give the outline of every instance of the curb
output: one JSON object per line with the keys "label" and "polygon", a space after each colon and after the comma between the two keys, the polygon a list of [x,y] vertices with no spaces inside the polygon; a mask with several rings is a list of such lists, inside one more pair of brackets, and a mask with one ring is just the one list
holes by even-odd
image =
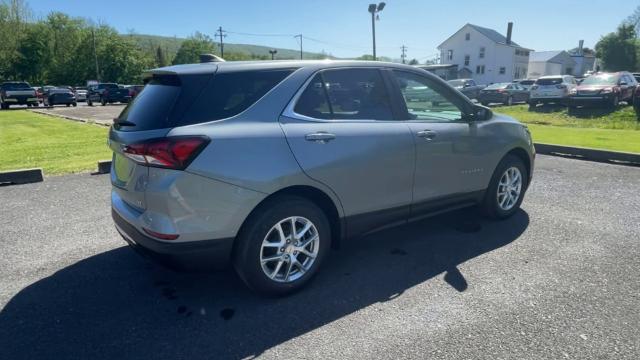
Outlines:
{"label": "curb", "polygon": [[93,120],[92,120],[76,117],[60,114],[53,114],[42,110],[34,109],[29,109],[29,111],[43,115],[49,116],[52,117],[61,118],[78,122],[88,123],[103,126],[109,127],[111,124],[107,124]]}
{"label": "curb", "polygon": [[534,143],[536,153],[540,154],[565,157],[569,157],[597,162],[612,163],[621,165],[640,166],[640,154],[593,149],[591,148],[573,147],[540,143]]}
{"label": "curb", "polygon": [[112,162],[111,160],[101,160],[103,161],[98,161],[98,167],[97,174],[106,174],[110,173],[111,166]]}
{"label": "curb", "polygon": [[4,172],[0,172],[0,184],[23,184],[39,182],[43,182],[43,173],[41,168],[34,168],[32,169],[24,169],[12,171]]}

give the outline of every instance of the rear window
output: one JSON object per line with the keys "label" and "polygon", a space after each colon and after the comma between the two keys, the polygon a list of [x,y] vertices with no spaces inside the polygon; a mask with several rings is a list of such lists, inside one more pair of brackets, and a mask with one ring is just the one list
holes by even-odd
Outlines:
{"label": "rear window", "polygon": [[100,89],[117,89],[119,88],[117,84],[101,84],[97,87]]}
{"label": "rear window", "polygon": [[555,85],[562,84],[563,81],[562,78],[546,78],[542,79],[538,79],[536,82],[537,85]]}
{"label": "rear window", "polygon": [[2,84],[2,88],[6,90],[30,90],[31,88],[29,84],[24,82],[19,82],[17,83],[10,83]]}
{"label": "rear window", "polygon": [[497,84],[492,84],[488,86],[485,88],[486,90],[497,89],[504,89],[511,85],[510,83],[495,83]]}
{"label": "rear window", "polygon": [[295,69],[279,69],[277,70],[249,71],[214,74],[212,78],[205,75],[187,75],[182,78],[176,75],[156,75],[148,81],[140,93],[127,106],[119,116],[117,122],[121,123],[128,122],[127,126],[116,125],[116,130],[127,131],[136,131],[166,128],[189,125],[223,119],[238,115],[256,102],[285,78]]}
{"label": "rear window", "polygon": [[530,85],[534,84],[534,80],[524,80],[519,82],[522,85]]}
{"label": "rear window", "polygon": [[130,131],[137,131],[166,128],[170,126],[168,121],[171,110],[181,90],[180,82],[177,76],[153,77],[147,84],[147,85],[134,100],[127,105],[118,118],[117,123],[127,122],[134,126],[117,126],[117,130]]}

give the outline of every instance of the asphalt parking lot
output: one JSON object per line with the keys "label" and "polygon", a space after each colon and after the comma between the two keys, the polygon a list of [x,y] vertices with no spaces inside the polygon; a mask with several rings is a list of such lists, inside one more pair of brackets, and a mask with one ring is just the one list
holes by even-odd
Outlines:
{"label": "asphalt parking lot", "polygon": [[84,102],[80,102],[77,107],[56,106],[54,107],[39,107],[34,109],[34,111],[47,114],[72,118],[84,121],[89,121],[101,124],[110,125],[113,123],[113,119],[119,115],[124,108],[126,104],[110,104],[103,106],[99,104],[93,106],[89,106]]}
{"label": "asphalt parking lot", "polygon": [[218,359],[263,356],[267,358],[396,359],[400,358],[463,359],[634,359],[640,358],[640,168],[586,162],[539,155],[534,181],[520,212],[507,221],[492,222],[481,219],[470,209],[391,229],[351,242],[331,255],[322,272],[308,288],[293,296],[275,299],[260,298],[247,291],[231,271],[212,274],[179,274],[152,264],[124,246],[109,218],[109,176],[77,175],[47,178],[43,183],[0,188],[0,359],[124,359]]}

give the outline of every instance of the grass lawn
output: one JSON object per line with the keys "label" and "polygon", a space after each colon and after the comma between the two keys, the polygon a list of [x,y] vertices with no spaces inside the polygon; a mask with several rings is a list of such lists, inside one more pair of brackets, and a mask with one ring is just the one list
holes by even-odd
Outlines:
{"label": "grass lawn", "polygon": [[528,125],[531,131],[535,142],[561,145],[585,147],[618,151],[640,153],[640,124],[632,107],[628,106],[613,112],[603,112],[597,113],[598,110],[580,109],[576,116],[568,115],[566,108],[539,108],[535,111],[529,111],[526,105],[493,108],[495,112],[511,116]]}
{"label": "grass lawn", "polygon": [[81,123],[63,119],[59,119],[22,110],[0,111],[0,171],[14,170],[28,168],[41,167],[46,175],[52,175],[96,170],[98,160],[111,159],[111,152],[106,144],[108,128],[103,126]]}

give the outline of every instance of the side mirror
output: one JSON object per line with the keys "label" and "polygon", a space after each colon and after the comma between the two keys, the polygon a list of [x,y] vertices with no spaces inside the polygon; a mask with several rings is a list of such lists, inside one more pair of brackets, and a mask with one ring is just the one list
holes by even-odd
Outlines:
{"label": "side mirror", "polygon": [[493,114],[492,110],[487,107],[481,105],[475,104],[473,109],[474,113],[473,116],[473,120],[478,121],[482,121],[489,120],[493,118]]}

